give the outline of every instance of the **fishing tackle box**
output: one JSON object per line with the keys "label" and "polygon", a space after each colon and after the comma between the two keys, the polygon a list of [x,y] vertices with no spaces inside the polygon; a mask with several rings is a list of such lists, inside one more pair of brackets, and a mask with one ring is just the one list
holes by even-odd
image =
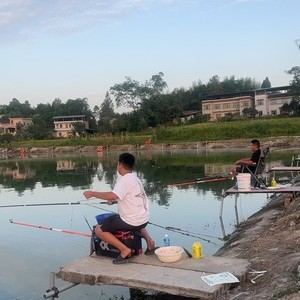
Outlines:
{"label": "fishing tackle box", "polygon": [[[95,233],[96,224],[92,231],[90,247],[90,256],[95,252],[96,255],[101,256],[115,257],[119,256],[120,252],[117,248],[100,239]],[[142,253],[142,244],[141,235],[140,231],[120,231],[114,234],[117,238],[129,248],[131,249],[131,256],[138,255]],[[96,216],[97,224],[101,225],[105,219],[114,213],[106,213]]]}

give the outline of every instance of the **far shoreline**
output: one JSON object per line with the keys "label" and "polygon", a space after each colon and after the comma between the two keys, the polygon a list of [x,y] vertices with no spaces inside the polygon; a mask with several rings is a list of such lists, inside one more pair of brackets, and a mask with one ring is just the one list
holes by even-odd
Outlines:
{"label": "far shoreline", "polygon": [[[198,142],[187,142],[165,143],[153,143],[149,145],[144,144],[142,145],[133,144],[111,145],[85,146],[78,145],[72,146],[46,147],[0,147],[0,156],[6,156],[15,157],[15,156],[60,154],[69,153],[77,154],[88,153],[97,153],[126,151],[130,152],[139,151],[162,151],[166,150],[170,151],[181,150],[217,151],[233,151],[231,152],[248,150],[250,142],[250,139],[237,139],[235,140],[212,141]],[[295,150],[300,149],[300,136],[280,136],[282,137],[259,138],[262,144],[268,144],[273,151]]]}

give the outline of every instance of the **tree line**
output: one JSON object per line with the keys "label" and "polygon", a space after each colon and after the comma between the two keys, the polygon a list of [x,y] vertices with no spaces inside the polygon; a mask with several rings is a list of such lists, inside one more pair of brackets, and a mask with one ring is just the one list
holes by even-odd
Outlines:
{"label": "tree line", "polygon": [[[199,116],[190,121],[194,123],[208,121],[206,116],[201,115],[201,101],[210,95],[228,93],[244,92],[260,88],[268,88],[272,86],[267,76],[261,84],[255,80],[247,77],[238,79],[234,76],[226,77],[221,81],[218,75],[213,75],[205,85],[202,81],[194,82],[190,88],[177,88],[172,91],[168,91],[168,86],[164,79],[164,75],[161,71],[143,83],[126,76],[124,82],[113,85],[106,93],[105,97],[100,105],[96,105],[92,110],[89,106],[87,98],[70,99],[63,103],[61,99],[57,98],[51,103],[44,104],[40,103],[36,107],[32,107],[28,101],[22,103],[16,98],[12,99],[8,105],[0,105],[0,123],[8,123],[10,117],[24,117],[33,119],[33,124],[27,128],[20,128],[22,138],[44,139],[52,137],[53,127],[53,117],[57,116],[80,115],[85,115],[88,117],[91,129],[101,134],[115,134],[123,132],[138,132],[159,126],[172,124],[174,119],[178,119],[184,111],[199,111]],[[294,77],[291,81],[291,92],[293,95],[293,102],[289,105],[285,105],[285,109],[294,113],[299,114],[300,110],[299,104],[300,100],[300,67],[297,66],[286,72]],[[115,112],[115,106],[126,108],[130,111],[119,114]]]}

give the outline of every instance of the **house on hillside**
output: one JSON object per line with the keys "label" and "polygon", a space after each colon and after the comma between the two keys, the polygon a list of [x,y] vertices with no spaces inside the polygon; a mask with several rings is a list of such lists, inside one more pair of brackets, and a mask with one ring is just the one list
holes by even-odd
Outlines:
{"label": "house on hillside", "polygon": [[276,115],[280,114],[280,109],[286,102],[286,104],[290,104],[292,100],[292,95],[289,90],[291,86],[283,86],[281,87],[261,89],[255,91],[255,107],[259,114],[259,116],[263,116]]}
{"label": "house on hillside", "polygon": [[22,126],[25,128],[33,124],[32,118],[25,118],[19,117],[21,118],[9,118],[9,122],[7,123],[0,123],[0,134],[4,134],[6,133],[14,135],[16,134],[18,127],[18,126]]}
{"label": "house on hillside", "polygon": [[202,114],[209,116],[209,121],[216,121],[220,118],[224,117],[229,114],[238,116],[242,116],[244,108],[253,108],[254,104],[254,97],[250,95],[231,97],[225,97],[225,95],[218,98],[216,94],[214,98],[210,99],[202,100]]}
{"label": "house on hillside", "polygon": [[53,117],[54,127],[54,133],[55,137],[62,138],[73,137],[76,131],[76,127],[82,123],[82,127],[85,132],[89,131],[89,124],[88,119],[86,115],[72,115],[70,116],[59,116]]}
{"label": "house on hillside", "polygon": [[224,117],[229,114],[235,115],[241,117],[245,108],[254,109],[258,111],[259,116],[270,116],[280,114],[280,109],[285,103],[289,104],[292,100],[292,96],[290,92],[290,86],[283,86],[279,87],[260,89],[250,91],[215,95],[211,95],[202,101],[202,114],[210,117],[210,121],[216,121],[220,118]]}
{"label": "house on hillside", "polygon": [[191,110],[187,111],[183,111],[179,118],[174,118],[173,120],[173,124],[184,124],[188,123],[188,122],[196,117],[196,116],[201,115],[201,111]]}

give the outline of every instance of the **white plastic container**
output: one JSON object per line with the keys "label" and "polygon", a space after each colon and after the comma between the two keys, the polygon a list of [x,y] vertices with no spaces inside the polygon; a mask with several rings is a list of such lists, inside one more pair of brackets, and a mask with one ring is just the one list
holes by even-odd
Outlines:
{"label": "white plastic container", "polygon": [[167,247],[161,247],[155,250],[155,253],[160,261],[163,262],[176,262],[180,260],[184,251],[182,247],[178,246],[169,246]]}
{"label": "white plastic container", "polygon": [[241,173],[236,176],[237,180],[237,186],[238,190],[250,190],[251,188],[251,175],[248,173]]}

